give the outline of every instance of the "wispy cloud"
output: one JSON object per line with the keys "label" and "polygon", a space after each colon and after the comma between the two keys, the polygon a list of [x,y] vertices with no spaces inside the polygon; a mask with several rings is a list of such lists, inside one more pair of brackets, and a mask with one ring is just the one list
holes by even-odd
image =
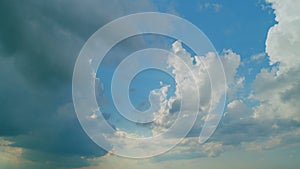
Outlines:
{"label": "wispy cloud", "polygon": [[206,2],[207,3],[202,3],[198,5],[198,9],[200,12],[206,10],[213,10],[215,12],[219,12],[222,8],[222,4],[218,3],[214,3]]}

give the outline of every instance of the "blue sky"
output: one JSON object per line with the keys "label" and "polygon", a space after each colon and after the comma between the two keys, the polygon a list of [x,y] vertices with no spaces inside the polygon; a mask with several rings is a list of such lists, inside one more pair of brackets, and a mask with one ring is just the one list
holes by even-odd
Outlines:
{"label": "blue sky", "polygon": [[[298,103],[300,99],[300,49],[300,2],[291,0],[250,0],[242,1],[201,0],[181,1],[157,0],[123,1],[119,0],[59,1],[4,1],[0,2],[0,50],[0,138],[0,168],[9,169],[97,169],[125,169],[202,168],[219,169],[230,168],[251,169],[283,168],[294,169],[299,167],[300,145],[300,108]],[[109,22],[124,15],[148,11],[174,14],[187,20],[197,26],[207,36],[214,46],[218,55],[211,53],[200,56],[176,39],[154,35],[142,35],[131,37],[122,41],[109,51],[96,72],[96,92],[98,104],[105,119],[116,131],[112,134],[123,137],[151,137],[167,131],[177,118],[184,118],[179,115],[181,96],[176,95],[179,87],[190,96],[186,103],[188,108],[199,104],[200,110],[196,122],[183,140],[171,150],[164,152],[165,147],[163,143],[157,147],[151,145],[142,147],[147,152],[149,147],[163,153],[150,158],[136,159],[121,157],[109,152],[117,149],[98,146],[87,134],[77,118],[72,99],[72,79],[75,63],[81,49],[92,34]],[[180,65],[176,59],[166,60],[173,71],[173,77],[164,72],[152,69],[137,74],[130,84],[128,94],[133,106],[141,112],[150,108],[149,93],[152,94],[153,103],[160,108],[152,115],[155,120],[151,123],[141,124],[127,120],[117,110],[111,94],[111,81],[115,70],[124,59],[133,52],[147,48],[160,48],[174,53],[186,62],[197,76],[195,84],[190,80],[184,81],[188,74]],[[209,108],[212,92],[208,75],[199,64],[205,64],[208,71],[214,71],[218,58],[222,62],[227,81],[226,85],[227,91],[224,114],[213,135],[203,144],[198,144],[198,137],[203,127]],[[135,148],[140,148],[138,142],[124,140],[125,145],[134,152]],[[114,146],[114,137],[103,137],[103,143],[108,143]],[[200,102],[193,102],[195,90],[200,90]],[[175,129],[179,132],[191,123],[182,123]],[[165,143],[173,143],[173,134],[165,138]],[[162,61],[142,59],[139,64]],[[97,119],[99,115],[96,110],[89,118]],[[188,109],[184,113],[185,117],[191,117]],[[124,81],[116,86],[122,90]],[[113,37],[114,33],[103,39]],[[216,98],[222,98],[218,92]],[[124,30],[129,28],[124,24]]]}

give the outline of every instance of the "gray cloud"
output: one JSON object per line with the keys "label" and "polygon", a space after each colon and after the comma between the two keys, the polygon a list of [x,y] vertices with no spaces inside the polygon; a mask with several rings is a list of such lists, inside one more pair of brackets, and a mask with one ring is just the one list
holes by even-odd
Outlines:
{"label": "gray cloud", "polygon": [[88,165],[86,158],[102,156],[106,153],[88,138],[81,128],[71,103],[71,82],[73,67],[77,56],[81,48],[90,35],[107,22],[123,15],[141,11],[153,11],[154,7],[147,0],[126,2],[117,0],[109,1],[57,1],[7,1],[0,1],[0,75],[1,79],[0,88],[0,137],[4,137],[12,142],[11,147],[19,147],[23,149],[22,158],[35,162],[27,168],[70,168]]}

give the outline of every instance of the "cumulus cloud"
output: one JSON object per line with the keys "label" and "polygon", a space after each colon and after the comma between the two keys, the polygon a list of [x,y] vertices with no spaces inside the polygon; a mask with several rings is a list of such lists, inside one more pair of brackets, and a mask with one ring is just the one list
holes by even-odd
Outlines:
{"label": "cumulus cloud", "polygon": [[[223,65],[226,77],[226,84],[221,80],[219,81],[211,81],[209,73],[213,72],[217,62],[218,62],[218,57],[215,53],[211,52],[206,54],[206,56],[194,56],[195,65],[191,56],[181,45],[178,41],[173,44],[172,50],[178,55],[184,59],[186,63],[190,64],[191,70],[196,77],[196,84],[192,84],[192,81],[188,84],[182,84],[187,86],[186,90],[191,90],[188,86],[192,85],[197,86],[201,97],[200,101],[200,112],[199,116],[202,117],[209,112],[210,106],[215,106],[219,102],[221,97],[224,93],[218,90],[224,86],[221,85],[226,85],[228,92],[230,87],[229,84],[235,83],[235,77],[237,69],[240,64],[240,56],[235,53],[231,50],[226,50],[221,54],[220,59]],[[174,67],[174,73],[179,77],[175,82],[180,83],[183,79],[180,78],[179,74],[188,74],[177,67],[176,63],[170,62],[170,65]],[[211,91],[211,83],[216,83],[217,87],[214,89],[218,91]],[[199,104],[192,101],[190,101],[192,105]],[[222,76],[217,73],[212,75],[217,75]],[[216,96],[211,96],[214,94]],[[214,97],[214,100],[211,99]],[[218,78],[222,79],[222,77]]]}
{"label": "cumulus cloud", "polygon": [[[269,30],[268,37],[266,41],[266,52],[251,56],[251,62],[260,62],[261,58],[269,56],[270,61],[270,68],[263,68],[252,84],[253,90],[248,98],[240,98],[236,96],[238,90],[244,87],[245,76],[237,76],[237,69],[242,64],[239,55],[230,50],[225,50],[220,54],[220,58],[224,66],[227,81],[228,103],[225,115],[218,128],[211,139],[205,145],[199,145],[196,139],[198,137],[203,125],[205,114],[208,110],[211,94],[208,76],[200,63],[205,63],[208,65],[216,60],[216,55],[213,53],[209,53],[205,56],[197,56],[193,57],[184,49],[179,41],[174,42],[171,50],[182,58],[191,67],[193,72],[198,75],[196,82],[199,84],[201,96],[200,108],[201,112],[194,127],[185,139],[173,150],[159,160],[187,158],[212,157],[217,156],[224,151],[236,147],[243,148],[247,151],[260,151],[274,148],[299,142],[299,131],[296,126],[299,126],[299,105],[296,101],[300,100],[299,96],[299,75],[298,60],[295,60],[299,54],[297,47],[299,43],[298,32],[297,28],[299,15],[295,7],[289,7],[289,5],[299,6],[297,2],[288,4],[282,1],[270,0],[274,9],[278,23]],[[176,119],[180,104],[180,99],[179,94],[169,98],[167,106],[152,127],[152,132],[161,132],[167,130]],[[186,78],[187,72],[182,70],[178,60],[174,59],[169,62],[170,66],[174,68],[175,81],[180,82]],[[191,81],[185,81],[185,83],[181,83],[183,90],[190,90],[187,86],[193,85]],[[191,101],[191,104],[198,104]]]}
{"label": "cumulus cloud", "polygon": [[[189,93],[189,95],[194,95],[197,89],[200,93],[201,100],[198,103],[197,100],[189,99],[189,105],[192,106],[199,104],[200,111],[194,127],[188,135],[188,138],[184,139],[184,146],[179,145],[181,153],[187,153],[189,157],[195,155],[194,148],[196,142],[186,141],[189,140],[194,140],[198,138],[205,120],[214,121],[216,116],[206,116],[210,110],[210,105],[216,105],[220,100],[222,93],[218,92],[214,92],[216,100],[212,101],[212,94],[209,75],[208,72],[212,71],[218,61],[218,57],[215,53],[211,52],[204,56],[191,56],[191,54],[184,49],[180,41],[175,41],[172,45],[171,51],[180,57],[180,59],[172,57],[168,61],[169,65],[173,70],[174,77],[176,84],[175,96],[170,97],[167,101],[168,101],[166,108],[156,121],[155,120],[152,126],[152,130],[155,134],[167,130],[179,119],[187,116],[191,116],[192,112],[188,109],[180,110],[181,96],[181,92]],[[224,66],[224,71],[228,80],[227,91],[231,90],[231,84],[239,84],[238,87],[244,79],[236,78],[237,69],[240,64],[240,56],[231,50],[224,50],[220,57],[220,59]],[[210,143],[204,144],[197,154],[201,156],[215,156],[223,151],[222,145],[222,141],[217,143]],[[186,63],[190,69],[186,71],[183,67],[182,62]],[[189,76],[190,70],[196,78],[194,82],[192,79],[193,77]],[[212,149],[215,148],[222,150],[222,151],[208,151],[208,149]],[[181,118],[178,115],[179,111],[184,114]],[[180,124],[183,129],[188,124]],[[192,89],[191,86],[197,87]],[[173,139],[172,138],[165,138],[167,139]],[[238,117],[239,114],[235,116]]]}
{"label": "cumulus cloud", "polygon": [[[230,100],[227,106],[227,110],[220,126],[211,141],[222,141],[224,145],[240,146],[249,151],[260,151],[274,148],[282,146],[293,145],[299,141],[298,127],[299,123],[299,114],[300,108],[297,102],[299,99],[299,72],[298,61],[299,49],[296,47],[299,42],[299,12],[293,9],[299,8],[299,2],[289,3],[285,1],[270,0],[275,11],[277,24],[270,28],[266,42],[266,51],[270,60],[270,67],[262,69],[257,75],[252,85],[252,91],[248,98],[237,98]],[[264,57],[264,53],[252,56],[252,61],[258,61],[262,57]]]}
{"label": "cumulus cloud", "polygon": [[[0,162],[9,158],[16,157],[13,162],[24,160],[28,166],[20,166],[24,168],[69,168],[89,165],[88,159],[103,156],[106,152],[94,144],[83,132],[76,118],[71,102],[70,82],[75,59],[81,47],[89,36],[102,25],[112,19],[129,13],[154,9],[149,1],[135,1],[135,3],[127,3],[116,0],[114,1],[89,1],[85,3],[78,1],[65,1],[60,3],[53,1],[38,2],[32,1],[20,2],[0,1],[0,19],[5,22],[0,25],[0,75],[2,79],[0,85],[0,105],[1,109],[0,120]],[[253,92],[248,99],[258,104],[249,104],[246,99],[240,99],[235,96],[237,89],[243,88],[245,77],[236,77],[237,69],[241,63],[240,56],[231,50],[224,50],[220,57],[223,63],[227,80],[228,104],[225,116],[216,132],[207,144],[199,145],[196,139],[199,135],[205,115],[208,111],[211,95],[209,77],[200,63],[214,63],[218,56],[214,53],[210,53],[205,56],[197,56],[193,57],[184,49],[179,41],[175,42],[172,47],[172,51],[182,57],[189,65],[194,73],[200,76],[195,80],[200,86],[199,90],[201,94],[200,107],[201,113],[189,135],[172,153],[174,157],[182,158],[182,153],[188,158],[194,158],[207,156],[216,157],[227,148],[234,146],[241,146],[250,151],[264,150],[277,147],[283,144],[291,144],[299,142],[299,118],[300,83],[299,66],[300,26],[299,1],[292,1],[268,0],[275,10],[277,24],[270,28],[266,42],[266,52],[269,57],[272,68],[264,69],[257,75],[253,85]],[[163,86],[160,90],[152,91],[162,104],[161,109],[156,115],[156,120],[151,127],[152,132],[160,133],[168,128],[176,120],[179,109],[180,99],[179,94],[166,100],[167,87]],[[169,64],[175,68],[176,82],[184,80],[186,73],[180,69],[180,65],[173,60]],[[190,90],[191,82],[187,80],[180,86],[188,93],[193,94],[194,90]],[[212,8],[217,11],[222,7],[218,4],[209,4],[201,8]],[[118,129],[116,134],[126,137],[130,134]],[[253,61],[258,60],[266,54],[262,53],[252,57]],[[126,43],[126,48],[135,47],[132,43]],[[100,100],[101,104],[106,104],[107,100]],[[130,143],[133,148],[138,145]],[[104,87],[99,84],[99,90]],[[199,103],[190,102],[191,105]]]}
{"label": "cumulus cloud", "polygon": [[282,74],[287,72],[292,69],[298,67],[300,61],[296,58],[300,55],[300,51],[298,47],[300,44],[300,17],[299,12],[300,2],[291,0],[284,1],[276,0],[266,0],[272,4],[272,8],[274,8],[276,17],[275,19],[278,23],[269,29],[268,36],[266,42],[266,51],[270,58],[271,64],[279,62],[280,66],[280,70],[279,70]]}
{"label": "cumulus cloud", "polygon": [[[189,155],[186,157],[209,156],[213,157],[219,155],[223,150],[223,145],[221,141],[211,142],[205,144],[199,148],[199,152],[194,153],[194,144],[199,144],[197,140],[203,126],[205,120],[213,121],[217,120],[216,116],[206,116],[210,110],[210,105],[215,106],[220,102],[220,98],[224,94],[220,89],[221,87],[225,88],[225,84],[220,81],[216,81],[222,84],[216,86],[217,91],[213,93],[211,90],[211,84],[208,72],[213,71],[219,61],[219,57],[216,53],[212,52],[207,53],[205,56],[192,56],[182,45],[181,41],[175,41],[172,45],[171,51],[179,57],[169,57],[167,61],[168,67],[171,68],[175,83],[175,88],[174,95],[167,97],[167,93],[170,87],[161,83],[161,88],[150,91],[151,95],[156,101],[152,102],[159,105],[159,111],[154,112],[153,122],[148,124],[144,124],[143,127],[150,127],[152,131],[152,135],[156,136],[170,130],[170,127],[174,127],[174,123],[179,123],[178,127],[171,129],[175,131],[172,131],[163,138],[164,140],[155,140],[151,142],[140,142],[132,140],[128,141],[128,138],[134,138],[138,137],[137,133],[131,132],[137,130],[124,130],[124,128],[117,127],[117,131],[115,134],[121,141],[122,145],[114,145],[117,146],[122,146],[134,150],[144,150],[147,143],[147,148],[151,147],[151,152],[158,152],[165,149],[164,146],[176,143],[176,139],[190,124],[179,122],[183,119],[192,118],[196,112],[200,110],[196,123],[192,130],[188,135],[188,138],[184,139],[184,145],[181,145],[177,152],[179,156],[183,154]],[[227,90],[231,90],[231,84],[241,85],[243,79],[235,77],[240,63],[240,56],[231,50],[224,50],[220,57],[220,61],[223,63],[226,76],[228,80]],[[185,93],[188,98],[185,98],[186,104],[185,108],[181,110],[182,93]],[[110,135],[105,137],[112,143],[116,142],[116,137]],[[191,99],[199,90],[200,94],[201,100]],[[199,105],[199,109],[193,109],[194,105]],[[214,73],[213,75],[221,76],[220,74]],[[190,69],[185,69],[186,65]],[[212,100],[212,95],[214,95],[214,100]],[[118,121],[118,125],[123,122]],[[136,127],[140,127],[138,124]],[[178,156],[173,154],[172,156]]]}
{"label": "cumulus cloud", "polygon": [[300,120],[299,112],[300,108],[298,102],[300,98],[300,79],[299,58],[300,52],[299,48],[300,42],[300,17],[299,13],[300,1],[290,1],[268,0],[268,2],[272,3],[272,7],[275,11],[277,24],[270,28],[268,34],[266,42],[266,51],[269,57],[272,68],[270,69],[262,69],[260,73],[257,76],[253,84],[255,94],[253,95],[253,99],[260,101],[260,105],[255,108],[254,118],[271,118],[275,119],[279,118]]}
{"label": "cumulus cloud", "polygon": [[[296,143],[299,139],[298,131],[296,126],[299,124],[299,112],[300,108],[296,101],[299,101],[300,82],[298,62],[299,48],[299,23],[299,13],[297,9],[300,7],[298,2],[290,3],[274,0],[270,0],[275,11],[277,24],[270,28],[266,42],[266,52],[255,55],[251,58],[253,62],[259,62],[262,57],[269,56],[270,62],[270,68],[263,68],[252,84],[253,90],[248,98],[240,98],[235,96],[237,90],[243,88],[245,77],[236,77],[237,67],[241,64],[239,55],[229,50],[225,50],[221,59],[224,65],[227,80],[229,85],[228,90],[228,103],[225,115],[217,131],[209,141],[220,144],[216,147],[222,147],[221,149],[236,147],[242,147],[246,150],[251,151],[259,151]],[[176,44],[172,47],[176,47],[175,51],[184,54],[184,50],[179,50],[180,45]],[[190,137],[195,136],[195,127],[191,132]],[[197,154],[195,149],[188,151],[190,154]],[[196,147],[191,142],[190,147]],[[201,129],[201,125],[199,125],[197,130]],[[205,83],[204,79],[201,83]],[[185,54],[189,57],[191,55]]]}

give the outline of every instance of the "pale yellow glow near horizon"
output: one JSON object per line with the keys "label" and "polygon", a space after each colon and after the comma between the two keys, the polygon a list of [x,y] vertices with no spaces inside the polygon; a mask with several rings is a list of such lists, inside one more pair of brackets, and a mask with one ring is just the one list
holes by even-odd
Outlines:
{"label": "pale yellow glow near horizon", "polygon": [[188,159],[169,159],[164,161],[158,162],[154,160],[164,157],[162,156],[158,156],[154,158],[146,159],[131,159],[119,157],[113,155],[109,155],[93,160],[99,162],[99,165],[95,166],[79,168],[82,169],[234,169],[254,169],[252,168],[261,169],[280,169],[284,168],[295,169],[300,165],[300,161],[298,160],[297,151],[294,150],[298,148],[299,150],[300,146],[292,148],[281,148],[270,150],[258,152],[257,151],[249,152],[237,149],[224,152],[221,156],[215,157],[195,158],[187,160]]}

